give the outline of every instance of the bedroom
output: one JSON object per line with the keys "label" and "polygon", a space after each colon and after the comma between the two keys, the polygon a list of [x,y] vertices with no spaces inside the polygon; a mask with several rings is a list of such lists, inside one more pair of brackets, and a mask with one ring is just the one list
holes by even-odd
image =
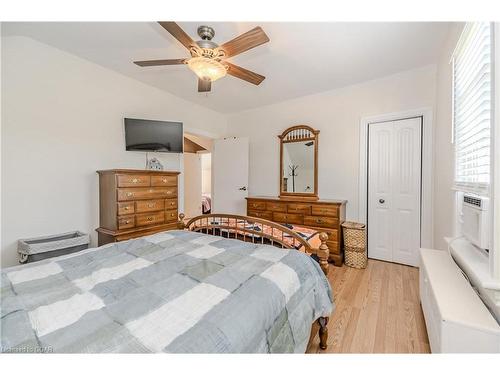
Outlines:
{"label": "bedroom", "polygon": [[496,353],[500,353],[500,257],[498,160],[498,101],[493,94],[498,86],[498,23],[486,14],[481,20],[444,16],[435,23],[423,14],[417,22],[403,22],[404,15],[391,19],[337,20],[300,18],[239,22],[251,16],[229,15],[224,19],[168,12],[169,16],[132,18],[71,22],[76,18],[62,14],[58,23],[41,17],[20,23],[21,16],[1,20],[2,170],[1,174],[2,352],[47,351],[58,353],[145,352],[192,353]]}

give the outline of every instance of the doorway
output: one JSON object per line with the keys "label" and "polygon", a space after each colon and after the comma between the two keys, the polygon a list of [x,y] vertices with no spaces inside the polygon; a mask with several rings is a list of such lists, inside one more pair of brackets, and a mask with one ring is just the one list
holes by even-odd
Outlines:
{"label": "doorway", "polygon": [[367,198],[368,246],[370,258],[394,262],[414,266],[418,265],[418,254],[421,243],[421,188],[422,164],[422,117],[415,117],[389,121],[368,123],[368,157]]}
{"label": "doorway", "polygon": [[213,144],[213,140],[208,138],[188,133],[184,133],[184,212],[186,220],[202,214],[210,213],[211,209],[211,152]]}
{"label": "doorway", "polygon": [[[360,118],[359,141],[359,166],[358,221],[367,224],[368,238],[371,233],[368,215],[368,131],[370,124],[381,123],[413,118],[421,118],[421,187],[420,210],[420,247],[432,249],[434,246],[433,235],[433,189],[432,185],[433,165],[433,123],[434,115],[431,107],[424,107],[424,108]],[[368,243],[368,257],[372,258],[372,251]],[[417,255],[416,263],[412,265],[419,266],[419,259]]]}

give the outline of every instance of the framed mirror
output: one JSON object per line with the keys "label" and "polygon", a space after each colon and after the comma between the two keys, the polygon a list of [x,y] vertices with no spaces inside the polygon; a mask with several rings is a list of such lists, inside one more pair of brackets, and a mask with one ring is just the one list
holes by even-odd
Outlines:
{"label": "framed mirror", "polygon": [[314,200],[318,199],[317,173],[318,147],[318,142],[319,130],[315,130],[307,125],[298,125],[286,129],[282,134],[278,136],[280,140],[280,197],[285,198],[289,198],[295,196],[302,199],[307,198]]}

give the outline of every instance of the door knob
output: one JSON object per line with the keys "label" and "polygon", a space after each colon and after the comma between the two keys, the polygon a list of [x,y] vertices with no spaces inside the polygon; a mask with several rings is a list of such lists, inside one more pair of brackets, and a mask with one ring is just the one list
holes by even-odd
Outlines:
{"label": "door knob", "polygon": [[247,190],[246,186],[244,186],[240,188],[237,190],[246,191]]}
{"label": "door knob", "polygon": [[385,200],[383,199],[379,199],[379,203],[383,204],[384,202],[385,204]]}

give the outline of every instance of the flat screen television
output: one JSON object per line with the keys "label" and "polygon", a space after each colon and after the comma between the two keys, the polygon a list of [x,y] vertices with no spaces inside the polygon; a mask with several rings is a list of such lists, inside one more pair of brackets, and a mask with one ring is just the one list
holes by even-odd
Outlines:
{"label": "flat screen television", "polygon": [[126,151],[133,151],[158,152],[177,153],[183,153],[183,122],[160,121],[140,119],[124,118],[125,129]]}

